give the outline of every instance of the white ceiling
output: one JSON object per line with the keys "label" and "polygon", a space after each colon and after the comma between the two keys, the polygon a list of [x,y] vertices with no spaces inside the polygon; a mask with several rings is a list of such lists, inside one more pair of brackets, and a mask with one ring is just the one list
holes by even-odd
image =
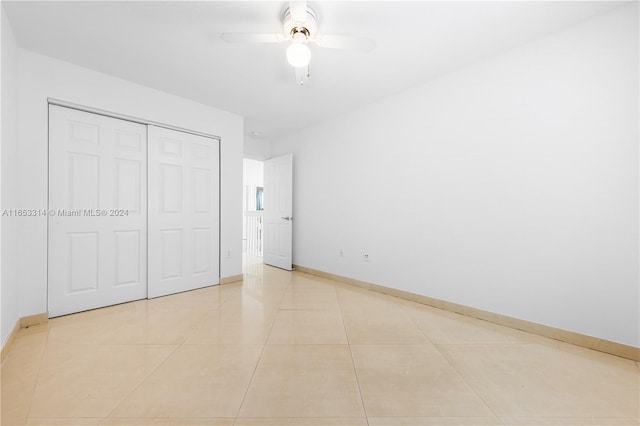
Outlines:
{"label": "white ceiling", "polygon": [[284,44],[239,45],[226,43],[219,38],[222,32],[279,32],[286,1],[149,1],[63,2],[1,1],[21,47],[242,115],[245,119],[245,133],[259,132],[263,138],[272,140],[283,134],[327,119],[534,39],[624,4],[616,1],[502,1],[498,2],[358,1],[318,1],[309,3],[319,15],[319,32],[359,35],[375,39],[377,47],[369,54],[312,47],[311,79],[304,87],[296,86],[293,69],[287,64]]}

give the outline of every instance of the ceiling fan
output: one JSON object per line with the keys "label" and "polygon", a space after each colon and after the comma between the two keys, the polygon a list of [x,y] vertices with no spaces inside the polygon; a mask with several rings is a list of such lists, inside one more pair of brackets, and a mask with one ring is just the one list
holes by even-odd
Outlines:
{"label": "ceiling fan", "polygon": [[305,78],[309,78],[309,67],[311,52],[307,44],[312,43],[320,47],[360,51],[366,53],[371,51],[375,46],[375,41],[365,37],[326,34],[318,33],[317,28],[317,16],[314,10],[307,5],[307,1],[290,1],[289,6],[284,12],[282,19],[283,33],[225,33],[221,34],[222,39],[231,43],[275,43],[286,42],[290,44],[286,52],[288,61],[296,70],[296,82],[304,86]]}

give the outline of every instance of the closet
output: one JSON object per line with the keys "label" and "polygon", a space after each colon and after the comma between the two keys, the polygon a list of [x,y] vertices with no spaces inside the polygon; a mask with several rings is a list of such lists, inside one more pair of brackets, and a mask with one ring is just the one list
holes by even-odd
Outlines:
{"label": "closet", "polygon": [[48,292],[48,312],[53,317],[140,299],[160,296],[207,286],[219,283],[219,139],[132,120],[123,119],[56,105],[49,105]]}

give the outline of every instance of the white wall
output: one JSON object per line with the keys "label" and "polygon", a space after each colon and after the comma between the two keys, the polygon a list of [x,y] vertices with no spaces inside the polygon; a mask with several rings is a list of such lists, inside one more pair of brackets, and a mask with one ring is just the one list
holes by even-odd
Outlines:
{"label": "white wall", "polygon": [[271,143],[269,140],[256,138],[249,136],[245,136],[244,145],[244,151],[243,155],[245,158],[263,161],[271,157]]}
{"label": "white wall", "polygon": [[[256,210],[256,191],[257,187],[263,187],[264,163],[261,161],[244,158],[243,161],[243,212],[247,210]],[[243,238],[246,234],[243,229]]]}
{"label": "white wall", "polygon": [[245,158],[243,160],[243,185],[263,186],[264,163],[261,161]]}
{"label": "white wall", "polygon": [[[221,277],[242,274],[241,246],[243,122],[242,117],[142,86],[28,51],[19,50],[19,107],[18,111],[20,143],[19,147],[20,191],[19,205],[23,208],[47,208],[47,97],[53,98],[201,132],[221,136],[221,252]],[[47,266],[47,223],[45,218],[31,218],[20,221],[19,228],[20,236],[18,253],[19,301],[19,317],[47,311]]]}
{"label": "white wall", "polygon": [[[1,126],[0,165],[1,173],[0,212],[5,209],[15,207],[17,198],[18,184],[17,148],[18,144],[17,133],[17,53],[18,49],[11,25],[1,6]],[[18,318],[17,296],[18,286],[16,262],[17,258],[16,253],[18,232],[16,218],[7,216],[3,216],[1,220],[0,277],[0,343],[3,347]]]}
{"label": "white wall", "polygon": [[[632,4],[402,93],[273,143],[273,155],[294,152],[294,263],[329,272],[630,345],[640,346],[638,251],[638,4]],[[371,261],[363,262],[365,251]]]}

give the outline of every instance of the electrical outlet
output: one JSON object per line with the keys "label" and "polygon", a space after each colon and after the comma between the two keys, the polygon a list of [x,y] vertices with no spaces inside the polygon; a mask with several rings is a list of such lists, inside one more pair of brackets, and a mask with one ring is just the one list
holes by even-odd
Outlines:
{"label": "electrical outlet", "polygon": [[369,254],[365,253],[363,256],[363,259],[365,262],[369,262]]}

